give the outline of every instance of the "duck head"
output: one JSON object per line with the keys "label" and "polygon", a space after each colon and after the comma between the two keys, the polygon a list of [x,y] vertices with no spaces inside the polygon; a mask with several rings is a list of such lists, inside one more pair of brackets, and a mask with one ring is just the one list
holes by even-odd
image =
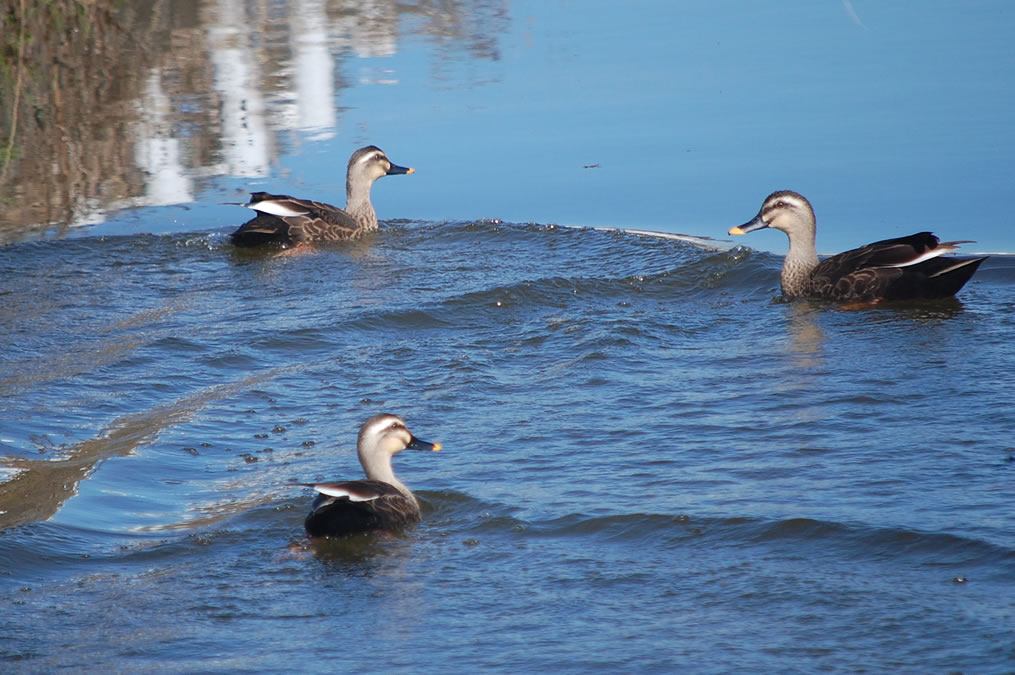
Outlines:
{"label": "duck head", "polygon": [[409,174],[414,173],[414,169],[400,166],[393,163],[380,148],[371,145],[358,149],[350,158],[347,170],[347,176],[350,181],[366,180],[370,183],[381,177],[388,175]]}
{"label": "duck head", "polygon": [[728,233],[732,235],[741,235],[761,229],[768,228],[778,229],[789,235],[809,231],[813,233],[815,226],[815,217],[813,209],[808,200],[798,193],[787,190],[773,192],[765,199],[761,208],[757,215],[747,223],[730,229]]}
{"label": "duck head", "polygon": [[394,414],[386,413],[371,417],[361,426],[357,444],[357,450],[361,463],[365,466],[371,466],[380,459],[390,462],[391,457],[405,449],[432,451],[439,451],[442,446],[438,443],[433,443],[416,438],[408,429],[403,420]]}

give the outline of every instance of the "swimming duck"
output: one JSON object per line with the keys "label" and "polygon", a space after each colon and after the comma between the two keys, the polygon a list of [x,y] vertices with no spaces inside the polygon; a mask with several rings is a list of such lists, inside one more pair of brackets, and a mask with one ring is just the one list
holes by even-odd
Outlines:
{"label": "swimming duck", "polygon": [[808,297],[851,302],[877,302],[881,300],[931,299],[953,296],[969,280],[985,257],[971,258],[939,257],[958,250],[958,245],[967,241],[940,242],[937,236],[927,232],[875,242],[819,261],[815,246],[816,220],[812,206],[806,198],[794,191],[776,191],[767,197],[756,217],[743,225],[730,229],[728,234],[739,235],[769,227],[784,231],[789,239],[789,248],[781,273],[782,294],[791,297]]}
{"label": "swimming duck", "polygon": [[419,440],[408,430],[403,420],[395,415],[386,413],[373,416],[362,425],[358,435],[357,451],[360,462],[367,476],[366,480],[318,483],[298,483],[312,488],[318,492],[305,523],[306,532],[312,537],[348,535],[376,530],[396,530],[421,520],[419,503],[411,491],[394,474],[391,463],[392,456],[405,449],[439,451],[442,445]]}
{"label": "swimming duck", "polygon": [[410,174],[415,170],[393,164],[382,150],[372,145],[354,151],[348,163],[346,186],[347,203],[344,210],[325,203],[262,192],[252,192],[250,202],[236,204],[256,210],[259,214],[231,234],[232,244],[245,247],[271,243],[297,245],[317,241],[336,241],[349,239],[378,228],[378,221],[370,199],[370,191],[375,180],[385,175]]}

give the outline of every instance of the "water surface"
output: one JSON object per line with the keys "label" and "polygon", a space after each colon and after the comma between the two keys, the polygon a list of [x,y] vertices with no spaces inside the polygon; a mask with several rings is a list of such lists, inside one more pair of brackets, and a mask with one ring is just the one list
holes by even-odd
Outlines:
{"label": "water surface", "polygon": [[[753,5],[558,3],[387,4],[353,12],[340,3],[138,2],[106,16],[128,59],[97,54],[96,86],[63,106],[69,141],[38,144],[7,171],[0,270],[0,655],[6,670],[311,671],[813,671],[1004,672],[1015,668],[1015,535],[1009,521],[1014,445],[1015,259],[994,254],[956,300],[852,310],[778,297],[783,235],[764,233],[742,240],[753,248],[620,231],[635,227],[716,237],[752,216],[768,190],[793,186],[816,201],[827,251],[927,227],[991,251],[1012,250],[1002,186],[1011,183],[1006,4],[892,8],[861,2],[805,4],[776,16]],[[443,452],[399,455],[395,468],[425,503],[421,526],[400,535],[310,546],[301,529],[312,495],[292,481],[359,477],[353,441],[361,421],[380,411],[397,412],[419,436],[443,443]],[[345,157],[369,141],[418,173],[383,179],[373,192],[383,229],[360,241],[293,258],[234,251],[226,238],[247,212],[218,204],[264,188],[340,202]]]}
{"label": "water surface", "polygon": [[[6,623],[2,650],[9,662],[34,671],[82,664],[131,668],[324,670],[338,657],[346,666],[380,671],[470,667],[668,670],[679,666],[731,669],[897,668],[995,670],[1011,666],[1011,576],[1015,569],[1015,544],[1007,513],[1015,419],[1009,410],[1014,264],[1006,257],[990,259],[959,301],[856,312],[775,300],[779,258],[741,248],[717,252],[674,240],[595,230],[479,222],[391,224],[369,241],[294,259],[236,255],[221,235],[123,236],[18,244],[3,258],[3,319],[9,335],[3,378],[4,534],[0,539]],[[425,522],[406,536],[308,549],[300,530],[311,496],[286,482],[358,476],[352,439],[366,415],[397,410],[418,433],[445,443],[444,453],[400,455],[396,467],[425,502]],[[30,301],[26,289],[53,288],[50,302]]]}

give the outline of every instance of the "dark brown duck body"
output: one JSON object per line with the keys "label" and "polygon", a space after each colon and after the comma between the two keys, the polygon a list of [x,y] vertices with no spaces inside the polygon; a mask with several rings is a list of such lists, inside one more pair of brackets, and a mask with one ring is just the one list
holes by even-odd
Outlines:
{"label": "dark brown duck body", "polygon": [[885,300],[937,299],[955,295],[972,276],[985,257],[971,258],[943,257],[947,253],[955,252],[963,241],[942,242],[929,231],[903,237],[879,241],[835,255],[820,262],[816,250],[816,219],[808,199],[793,191],[777,191],[768,196],[754,220],[729,230],[730,235],[744,234],[768,227],[784,231],[789,239],[789,249],[781,274],[782,293],[789,297],[806,297],[845,302],[874,302]]}
{"label": "dark brown duck body", "polygon": [[415,438],[399,417],[386,413],[369,418],[361,427],[357,443],[357,453],[367,478],[363,480],[298,484],[311,487],[318,492],[305,523],[307,534],[312,537],[337,537],[380,530],[395,531],[419,522],[421,515],[418,501],[409,488],[396,477],[391,466],[392,456],[405,449],[440,451],[440,445]]}
{"label": "dark brown duck body", "polygon": [[[824,259],[813,271],[808,289],[803,295],[839,301],[856,301],[934,299],[954,296],[972,276],[985,258],[931,257],[916,263],[910,262],[928,254],[942,245],[937,237],[927,231],[905,237],[879,241]],[[950,250],[958,241],[942,244]]]}
{"label": "dark brown duck body", "polygon": [[234,245],[248,247],[272,244],[291,246],[316,242],[332,242],[352,239],[377,228],[378,222],[370,198],[371,185],[381,176],[414,173],[413,169],[394,165],[377,146],[367,146],[354,152],[348,163],[346,185],[347,203],[344,210],[326,203],[264,192],[252,192],[250,201],[241,205],[257,211],[257,215],[232,233],[231,240]]}
{"label": "dark brown duck body", "polygon": [[363,229],[359,223],[343,210],[325,203],[309,200],[298,199],[287,195],[278,195],[262,192],[252,193],[248,207],[256,210],[258,206],[270,203],[288,210],[292,214],[280,216],[260,212],[252,219],[245,223],[230,236],[234,245],[248,247],[271,244],[293,245],[318,241],[339,241],[351,239],[360,235]]}
{"label": "dark brown duck body", "polygon": [[361,480],[332,484],[337,488],[375,496],[368,501],[354,501],[348,497],[334,497],[319,492],[312,505],[312,509],[305,521],[306,532],[310,537],[331,536],[343,536],[378,530],[394,531],[400,530],[419,522],[421,518],[420,508],[415,499],[408,498],[395,487],[381,481]]}

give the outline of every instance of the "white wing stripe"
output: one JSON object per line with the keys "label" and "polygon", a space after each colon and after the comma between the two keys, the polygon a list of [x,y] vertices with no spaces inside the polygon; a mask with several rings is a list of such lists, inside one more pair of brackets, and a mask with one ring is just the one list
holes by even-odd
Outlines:
{"label": "white wing stripe", "polygon": [[280,217],[295,216],[305,215],[310,212],[304,208],[296,208],[292,202],[267,200],[247,205],[253,210]]}
{"label": "white wing stripe", "polygon": [[339,486],[323,485],[315,485],[314,488],[317,492],[333,497],[345,497],[354,502],[363,502],[376,500],[379,496],[377,494],[366,496],[352,492],[345,488]]}
{"label": "white wing stripe", "polygon": [[972,263],[977,261],[975,259],[971,259],[969,260],[961,260],[956,262],[956,264],[952,265],[930,275],[928,276],[933,277],[940,276],[948,273]]}
{"label": "white wing stripe", "polygon": [[884,267],[904,267],[914,265],[939,256],[956,251],[958,247],[943,245],[939,245],[938,247],[926,251],[921,255],[909,261],[893,265],[887,265]]}

